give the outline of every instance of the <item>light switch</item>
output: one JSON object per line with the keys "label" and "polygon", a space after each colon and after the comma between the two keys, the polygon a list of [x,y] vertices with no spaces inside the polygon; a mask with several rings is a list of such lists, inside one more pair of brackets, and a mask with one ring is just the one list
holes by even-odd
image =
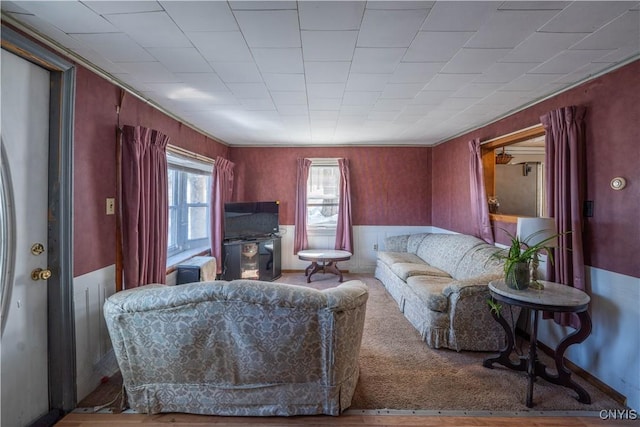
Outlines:
{"label": "light switch", "polygon": [[113,215],[115,212],[115,198],[107,198],[106,201],[106,214],[109,215]]}

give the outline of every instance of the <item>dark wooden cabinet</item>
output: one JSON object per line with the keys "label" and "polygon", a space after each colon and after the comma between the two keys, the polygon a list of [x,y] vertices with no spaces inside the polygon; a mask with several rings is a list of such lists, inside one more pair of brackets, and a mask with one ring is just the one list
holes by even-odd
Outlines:
{"label": "dark wooden cabinet", "polygon": [[267,237],[248,240],[237,240],[225,241],[223,245],[224,250],[223,256],[222,279],[226,280],[243,279],[273,281],[281,276],[281,237]]}

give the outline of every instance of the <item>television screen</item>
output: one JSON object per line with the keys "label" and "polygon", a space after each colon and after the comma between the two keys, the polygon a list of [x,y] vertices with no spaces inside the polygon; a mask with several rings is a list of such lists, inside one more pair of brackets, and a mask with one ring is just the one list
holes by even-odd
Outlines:
{"label": "television screen", "polygon": [[279,232],[279,201],[263,201],[261,202],[239,202],[225,203],[224,220],[224,237],[226,240],[233,239],[248,239],[269,236]]}

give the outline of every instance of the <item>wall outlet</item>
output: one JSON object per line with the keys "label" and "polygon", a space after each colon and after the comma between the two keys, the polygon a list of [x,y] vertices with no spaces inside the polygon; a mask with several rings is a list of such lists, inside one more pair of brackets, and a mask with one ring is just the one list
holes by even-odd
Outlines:
{"label": "wall outlet", "polygon": [[107,198],[106,201],[106,214],[109,215],[114,215],[115,213],[115,198]]}
{"label": "wall outlet", "polygon": [[378,251],[378,244],[374,244],[373,246],[373,250],[376,251]]}

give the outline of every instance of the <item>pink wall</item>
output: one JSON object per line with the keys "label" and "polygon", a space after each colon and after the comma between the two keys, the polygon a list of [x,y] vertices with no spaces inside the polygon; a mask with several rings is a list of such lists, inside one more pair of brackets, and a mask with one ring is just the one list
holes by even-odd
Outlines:
{"label": "pink wall", "polygon": [[[74,147],[74,277],[114,264],[116,247],[115,238],[116,229],[115,216],[105,214],[106,197],[116,197],[116,129],[118,122],[116,107],[120,101],[121,89],[82,67],[77,66]],[[131,95],[127,94],[123,99],[119,125],[139,125],[156,129],[170,136],[170,143],[213,158],[218,155],[227,156],[228,147],[212,140],[167,116]]]}
{"label": "pink wall", "polygon": [[[640,92],[640,60],[630,64],[492,124],[437,146],[433,150],[433,201],[432,224],[436,226],[460,232],[468,232],[469,186],[467,141],[476,137],[485,140],[540,123],[538,118],[549,111],[563,106],[578,105],[587,107],[586,145],[587,187],[586,200],[594,200],[594,216],[585,220],[584,240],[585,248],[585,260],[588,265],[640,278],[640,264],[637,259],[640,248],[640,222],[637,217],[640,204],[640,155],[639,142],[640,104],[637,97]],[[624,176],[629,184],[623,191],[610,190],[609,182],[615,176]]]}
{"label": "pink wall", "polygon": [[265,148],[234,147],[230,149],[230,160],[236,164],[235,178],[234,200],[281,200],[281,224],[294,225],[295,201],[296,159],[300,157],[344,157],[350,160],[352,202],[352,216],[354,225],[429,225],[431,213],[431,149],[424,147],[404,147],[400,148],[380,147]]}

